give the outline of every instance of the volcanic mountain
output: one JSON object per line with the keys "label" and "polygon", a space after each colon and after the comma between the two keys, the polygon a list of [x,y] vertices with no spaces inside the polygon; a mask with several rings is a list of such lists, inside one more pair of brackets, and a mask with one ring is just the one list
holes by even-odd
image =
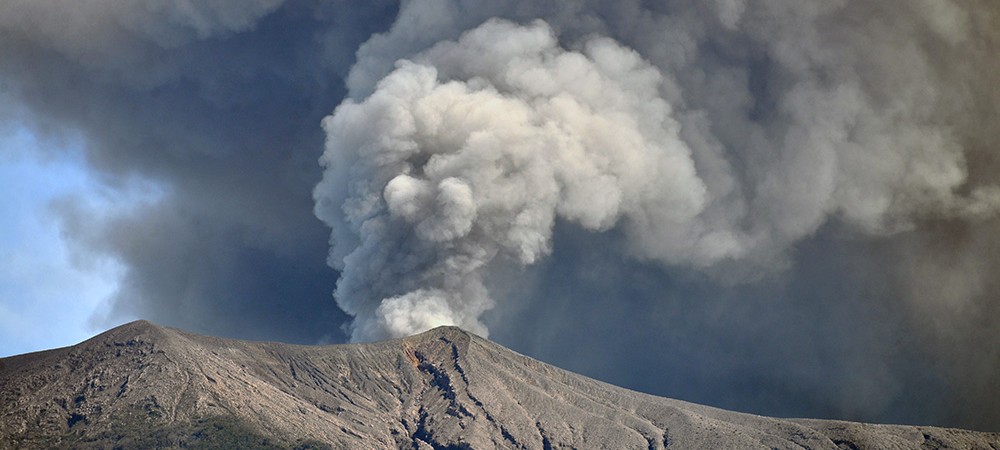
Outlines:
{"label": "volcanic mountain", "polygon": [[0,359],[0,448],[288,448],[415,449],[568,448],[647,449],[720,448],[811,449],[914,448],[1000,448],[1000,434],[927,427],[879,425],[819,420],[788,420],[738,413],[630,391],[552,367],[454,327],[442,327],[408,338],[368,344],[307,346],[240,341],[201,336],[140,321],[121,326],[75,346]]}

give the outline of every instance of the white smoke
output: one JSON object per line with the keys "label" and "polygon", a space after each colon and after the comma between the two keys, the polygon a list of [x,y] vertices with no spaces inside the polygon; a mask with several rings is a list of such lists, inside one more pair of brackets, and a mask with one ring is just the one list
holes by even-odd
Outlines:
{"label": "white smoke", "polygon": [[[447,9],[447,1],[411,2],[404,6],[396,28],[362,46],[350,89],[358,98],[345,101],[323,124],[327,137],[324,179],[315,191],[317,215],[334,229],[330,263],[342,273],[336,294],[337,304],[354,317],[353,340],[409,335],[445,323],[487,334],[480,315],[495,305],[484,286],[492,265],[499,261],[530,265],[549,254],[554,223],[561,219],[597,233],[617,228],[633,257],[699,269],[737,261],[755,271],[781,261],[791,247],[834,217],[867,233],[890,233],[905,229],[921,216],[986,217],[996,211],[1000,198],[996,187],[982,186],[959,196],[968,179],[964,150],[947,126],[933,116],[941,95],[922,50],[904,44],[896,61],[870,61],[851,39],[829,44],[818,30],[801,24],[819,23],[841,13],[844,5],[822,7],[794,2],[762,2],[749,18],[745,2],[717,1],[718,29],[733,31],[770,54],[775,66],[771,108],[764,117],[750,118],[754,94],[746,67],[719,67],[718,73],[706,73],[673,45],[705,39],[699,26],[635,19],[635,49],[593,31],[565,43],[550,24],[539,19],[524,25],[494,18],[458,36],[423,48],[413,34],[422,12]],[[938,5],[950,14],[927,25],[947,42],[962,42],[962,11]],[[443,13],[430,34],[443,36],[463,28],[458,19]],[[382,67],[399,48],[414,51],[389,69]],[[888,70],[888,64],[908,70],[904,76]],[[371,86],[356,80],[378,78]],[[560,31],[575,25],[562,21]]]}
{"label": "white smoke", "polygon": [[336,297],[343,308],[357,317],[355,339],[408,334],[441,324],[455,324],[486,334],[478,316],[493,304],[483,287],[483,271],[497,255],[528,265],[549,253],[552,228],[557,216],[595,231],[606,231],[626,215],[636,222],[670,221],[671,251],[705,263],[740,251],[733,236],[713,236],[698,218],[706,203],[705,187],[696,174],[689,148],[677,137],[679,126],[671,117],[669,104],[657,95],[661,75],[633,52],[604,37],[589,40],[580,53],[561,50],[551,29],[541,21],[524,28],[508,22],[490,21],[453,42],[444,42],[405,62],[379,83],[375,92],[361,103],[345,102],[324,124],[329,140],[323,162],[329,171],[316,193],[322,205],[343,205],[343,224],[340,211],[320,209],[321,218],[356,237],[338,235],[332,261],[344,270]]}

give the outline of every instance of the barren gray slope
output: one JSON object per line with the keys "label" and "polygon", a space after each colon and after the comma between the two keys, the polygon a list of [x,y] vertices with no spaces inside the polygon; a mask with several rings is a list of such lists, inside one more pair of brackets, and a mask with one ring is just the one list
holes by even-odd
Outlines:
{"label": "barren gray slope", "polygon": [[0,359],[0,448],[76,448],[217,447],[264,448],[562,448],[938,448],[1000,448],[1000,435],[930,427],[871,425],[832,421],[786,420],[736,413],[633,392],[571,373],[518,354],[456,328],[445,327],[405,339],[359,345],[300,346],[219,339],[190,334],[140,321],[120,327],[73,347]]}

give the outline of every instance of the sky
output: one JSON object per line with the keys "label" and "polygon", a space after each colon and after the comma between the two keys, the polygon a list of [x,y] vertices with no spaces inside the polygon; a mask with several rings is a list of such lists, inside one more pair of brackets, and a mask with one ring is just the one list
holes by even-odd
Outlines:
{"label": "sky", "polygon": [[85,255],[75,258],[70,243],[65,241],[60,232],[59,218],[52,210],[53,203],[70,196],[79,196],[97,204],[96,208],[108,208],[103,203],[110,201],[98,182],[90,178],[80,158],[80,149],[60,149],[67,153],[57,158],[44,157],[39,147],[44,145],[59,147],[60,143],[41,143],[26,129],[12,124],[7,127],[0,143],[0,178],[4,216],[1,234],[0,251],[3,255],[0,276],[0,353],[6,356],[75,344],[104,329],[104,325],[92,323],[91,316],[99,313],[105,298],[114,292],[119,270],[111,259],[90,257]]}
{"label": "sky", "polygon": [[310,344],[370,341],[416,333],[438,325],[457,325],[543,361],[634,390],[757,414],[951,426],[1000,432],[1000,328],[997,324],[1000,212],[998,138],[1000,7],[988,0],[801,1],[797,0],[530,1],[424,0],[355,2],[340,0],[189,1],[15,0],[0,4],[0,356],[64,346],[136,317],[209,335]]}

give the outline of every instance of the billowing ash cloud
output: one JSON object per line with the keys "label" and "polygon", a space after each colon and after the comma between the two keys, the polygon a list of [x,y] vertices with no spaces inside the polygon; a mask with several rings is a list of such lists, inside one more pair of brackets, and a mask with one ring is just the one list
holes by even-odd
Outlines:
{"label": "billowing ash cloud", "polygon": [[460,40],[436,45],[411,62],[403,61],[363,102],[343,104],[324,124],[329,137],[323,163],[329,170],[317,191],[321,216],[339,230],[332,262],[343,261],[343,275],[337,294],[341,307],[358,317],[356,338],[408,335],[444,323],[486,332],[478,317],[493,304],[483,287],[482,274],[498,255],[521,264],[531,264],[549,253],[552,229],[557,215],[594,231],[607,231],[623,217],[629,218],[636,247],[662,242],[651,254],[673,261],[710,262],[742,251],[728,227],[716,231],[698,217],[706,208],[706,187],[696,173],[689,147],[678,137],[679,125],[671,116],[670,105],[656,93],[662,76],[636,53],[604,37],[587,41],[580,53],[561,50],[550,28],[542,21],[526,27],[493,20],[464,35]]}
{"label": "billowing ash cloud", "polygon": [[[969,185],[965,150],[948,122],[939,117],[947,95],[924,50],[911,44],[895,50],[893,59],[866,61],[872,45],[849,35],[835,40],[823,35],[824,25],[852,8],[761,1],[748,11],[742,3],[722,2],[696,25],[678,26],[673,16],[622,4],[620,15],[634,10],[638,33],[611,21],[598,28],[576,16],[556,22],[562,34],[542,19],[522,25],[494,18],[466,31],[459,23],[435,24],[460,35],[404,55],[395,54],[419,41],[406,24],[442,7],[438,1],[408,3],[391,32],[368,41],[355,68],[351,92],[356,93],[323,122],[327,135],[324,181],[316,188],[317,214],[334,229],[331,263],[343,274],[336,293],[338,304],[355,318],[353,337],[362,340],[411,334],[442,324],[456,324],[485,334],[480,316],[495,304],[483,284],[494,266],[511,263],[527,266],[550,254],[553,225],[560,219],[596,233],[617,229],[622,237],[614,242],[635,258],[754,277],[787,257],[789,248],[834,219],[865,233],[888,234],[912,228],[914,219],[929,216],[962,219],[989,218],[1000,204],[1000,190],[992,184]],[[966,12],[948,3],[913,9],[929,21],[926,39],[957,48],[968,36]],[[743,43],[726,62],[696,49],[713,41],[712,32]],[[680,40],[696,47],[691,55],[674,56]],[[869,33],[891,32],[891,23],[873,26]],[[385,62],[400,57],[390,69]]]}
{"label": "billowing ash cloud", "polygon": [[112,211],[89,209],[85,198],[67,197],[54,205],[79,259],[110,255],[125,268],[119,289],[108,302],[112,315],[138,316],[200,332],[234,337],[302,342],[368,340],[452,322],[559,366],[647,392],[758,413],[1000,429],[998,296],[998,186],[1000,6],[993,0],[666,0],[662,1],[308,0],[213,1],[10,0],[0,2],[0,130],[10,122],[83,147],[88,167],[114,191],[149,183],[157,195]]}

